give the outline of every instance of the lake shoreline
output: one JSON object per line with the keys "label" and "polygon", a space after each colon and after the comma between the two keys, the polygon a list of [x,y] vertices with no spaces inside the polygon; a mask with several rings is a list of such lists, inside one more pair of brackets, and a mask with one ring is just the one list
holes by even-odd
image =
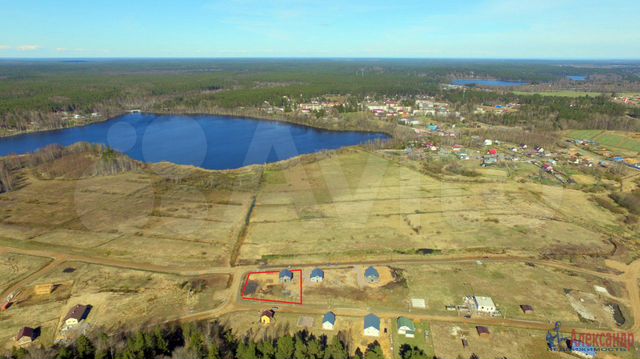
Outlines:
{"label": "lake shoreline", "polygon": [[[312,128],[319,130],[334,132],[349,132],[378,133],[388,135],[391,139],[396,137],[395,130],[397,126],[395,124],[387,123],[383,127],[376,129],[349,127],[338,128],[313,124],[293,118],[260,116],[252,114],[235,113],[231,111],[190,112],[170,111],[165,112],[153,111],[142,111],[139,113],[144,114],[160,116],[216,116],[227,117],[233,119],[245,119],[285,123],[297,125]],[[99,123],[111,121],[127,115],[137,113],[129,111],[123,111],[116,114],[79,124],[54,128],[30,130],[26,130],[8,134],[4,133],[0,134],[0,141],[4,138],[9,138],[29,134],[41,133],[58,131],[67,129],[83,127]]]}
{"label": "lake shoreline", "polygon": [[[66,147],[79,142],[84,142],[110,147],[137,161],[148,163],[168,162],[178,165],[189,165],[208,170],[224,170],[241,168],[253,164],[271,163],[300,155],[360,145],[393,139],[386,131],[363,131],[350,128],[323,128],[296,122],[257,118],[253,116],[194,114],[170,114],[154,112],[137,112],[122,114],[109,118],[110,123],[102,120],[71,127],[45,131],[34,131],[0,139],[0,152],[3,157],[30,153],[54,144]],[[266,146],[271,150],[260,149]]]}

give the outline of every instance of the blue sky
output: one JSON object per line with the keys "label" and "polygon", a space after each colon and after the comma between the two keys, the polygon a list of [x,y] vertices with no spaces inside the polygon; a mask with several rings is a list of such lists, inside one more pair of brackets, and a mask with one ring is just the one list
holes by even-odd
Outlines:
{"label": "blue sky", "polygon": [[289,0],[0,0],[0,57],[386,57],[465,58],[640,59],[640,0],[441,0],[325,0],[321,1]]}

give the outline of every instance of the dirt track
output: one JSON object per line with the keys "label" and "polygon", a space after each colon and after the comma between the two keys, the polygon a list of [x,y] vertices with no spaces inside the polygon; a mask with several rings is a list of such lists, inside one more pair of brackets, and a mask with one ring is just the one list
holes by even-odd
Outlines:
{"label": "dirt track", "polygon": [[[240,293],[244,276],[247,272],[258,269],[254,266],[222,267],[173,267],[123,261],[104,258],[64,254],[39,250],[32,250],[8,247],[0,247],[0,253],[15,253],[50,258],[51,262],[9,286],[2,294],[1,298],[25,286],[37,278],[46,274],[59,267],[66,262],[80,262],[128,269],[166,273],[183,276],[194,276],[206,274],[230,274],[232,278],[228,296],[219,308],[172,318],[166,318],[161,322],[203,320],[218,317],[224,314],[243,311],[256,311],[256,305],[241,300]],[[613,261],[606,261],[607,266],[620,274],[609,272],[600,272],[556,261],[521,257],[499,256],[471,256],[463,257],[433,258],[345,263],[340,263],[346,265],[385,264],[385,265],[416,264],[459,263],[480,260],[488,262],[531,262],[536,264],[617,281],[625,285],[629,298],[622,298],[629,306],[633,316],[633,324],[630,328],[636,335],[640,335],[640,300],[640,288],[637,283],[640,278],[640,259],[628,265]],[[403,311],[384,311],[379,311],[379,316],[393,318],[400,316],[409,316],[417,319],[440,322],[480,324],[539,330],[547,330],[552,324],[548,322],[499,318],[466,318],[454,316],[436,316]],[[280,311],[293,313],[320,314],[326,312],[326,307],[315,305],[306,305],[302,306],[282,306]],[[337,314],[347,316],[359,316],[367,314],[361,308],[336,308]]]}

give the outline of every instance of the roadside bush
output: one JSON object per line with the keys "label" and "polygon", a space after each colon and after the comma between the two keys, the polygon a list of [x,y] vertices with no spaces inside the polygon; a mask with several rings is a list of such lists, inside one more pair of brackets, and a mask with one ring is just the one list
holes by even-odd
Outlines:
{"label": "roadside bush", "polygon": [[598,204],[600,206],[614,213],[619,214],[623,214],[626,212],[625,211],[607,198],[606,197],[596,196],[592,196],[592,200]]}
{"label": "roadside bush", "polygon": [[446,168],[447,171],[453,174],[461,175],[467,177],[476,177],[480,175],[477,171],[463,167],[463,166],[456,162],[449,164]]}
{"label": "roadside bush", "polygon": [[640,215],[640,194],[639,190],[634,192],[628,193],[617,192],[610,195],[613,200],[621,206],[627,208],[632,214]]}

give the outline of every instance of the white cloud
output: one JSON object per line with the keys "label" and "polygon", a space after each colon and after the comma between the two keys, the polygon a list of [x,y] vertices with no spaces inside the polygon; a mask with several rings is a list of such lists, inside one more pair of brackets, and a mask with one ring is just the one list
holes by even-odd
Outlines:
{"label": "white cloud", "polygon": [[18,46],[17,49],[19,51],[34,51],[40,49],[40,46],[36,45],[20,45],[22,46]]}
{"label": "white cloud", "polygon": [[79,53],[86,52],[88,51],[83,48],[71,48],[57,47],[59,48],[55,48],[55,51],[59,53]]}
{"label": "white cloud", "polygon": [[9,46],[5,45],[0,45],[0,51],[5,50],[9,50],[10,48]]}

